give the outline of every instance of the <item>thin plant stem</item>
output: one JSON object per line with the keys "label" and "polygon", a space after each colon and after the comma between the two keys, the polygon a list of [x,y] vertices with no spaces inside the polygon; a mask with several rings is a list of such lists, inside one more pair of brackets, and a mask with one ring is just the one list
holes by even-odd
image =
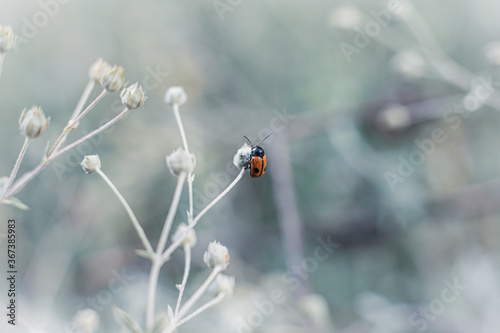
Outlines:
{"label": "thin plant stem", "polygon": [[181,117],[180,118],[179,106],[176,102],[174,105],[173,103],[173,109],[174,113],[180,132],[185,150],[187,151],[185,152],[189,152],[189,150],[187,140],[184,129]]}
{"label": "thin plant stem", "polygon": [[182,281],[179,290],[179,294],[174,314],[174,318],[175,316],[177,318],[185,288],[190,271],[191,259],[191,248],[189,245],[185,245],[187,246],[184,246],[185,258],[185,262],[184,273]]}
{"label": "thin plant stem", "polygon": [[79,115],[82,110],[92,91],[95,85],[95,81],[92,79],[90,79],[85,88],[76,107],[71,116],[70,120],[71,120],[75,118]]}
{"label": "thin plant stem", "polygon": [[122,112],[106,123],[97,129],[62,149],[43,161],[36,167],[30,172],[24,176],[19,181],[15,183],[11,190],[0,200],[1,205],[2,201],[10,197],[24,186],[30,181],[39,173],[53,160],[73,148],[89,139],[105,130],[114,124],[127,113],[131,109],[125,108]]}
{"label": "thin plant stem", "polygon": [[186,301],[185,305],[181,308],[178,314],[178,315],[181,319],[189,310],[199,299],[205,292],[209,285],[222,270],[223,270],[221,265],[215,267],[207,278],[203,283],[190,298]]}
{"label": "thin plant stem", "polygon": [[194,228],[202,216],[228,193],[241,179],[247,169],[242,169],[240,172],[230,185],[217,197],[200,212],[194,219],[192,223],[188,225],[183,234],[179,239],[171,244],[165,251],[162,255],[161,259],[163,262],[168,260],[170,256],[177,248],[182,242],[187,233]]}
{"label": "thin plant stem", "polygon": [[26,136],[24,142],[17,159],[13,168],[11,172],[10,176],[2,194],[2,198],[0,199],[4,199],[5,195],[6,195],[8,190],[14,181],[15,179],[21,163],[23,159],[29,145],[31,141],[30,137]]}
{"label": "thin plant stem", "polygon": [[68,122],[68,126],[71,127],[78,123],[87,113],[95,107],[95,106],[108,92],[107,90],[103,89],[103,91],[97,96],[95,100],[90,103],[85,110],[80,113],[79,113],[77,117],[73,119],[73,118]]}
{"label": "thin plant stem", "polygon": [[181,196],[183,187],[187,176],[185,172],[182,172],[178,177],[177,183],[171,205],[167,215],[161,235],[159,241],[156,252],[158,254],[162,253],[166,245],[167,241],[176,213]]}
{"label": "thin plant stem", "polygon": [[194,218],[193,223],[194,225],[200,220],[202,216],[206,213],[217,203],[237,184],[244,174],[246,170],[247,169],[242,169],[240,172],[230,185],[209,204]]}
{"label": "thin plant stem", "polygon": [[49,154],[49,159],[52,155],[56,154],[59,147],[65,140],[68,134],[74,127],[89,111],[93,109],[96,104],[107,94],[107,90],[103,90],[96,98],[94,101],[89,104],[89,106],[75,118],[70,119],[67,126],[66,126],[61,134],[55,143]]}
{"label": "thin plant stem", "polygon": [[[189,149],[187,139],[182,121],[182,119],[180,115],[180,111],[179,104],[175,103],[174,105],[173,103],[173,110],[176,120],[181,136],[183,143],[183,144],[185,151],[189,153]],[[191,223],[193,218],[193,204],[194,200],[193,195],[193,176],[191,173],[188,177],[189,204],[189,214],[190,214],[188,223]]]}
{"label": "thin plant stem", "polygon": [[204,311],[215,305],[219,303],[225,298],[226,294],[224,293],[219,293],[216,297],[199,308],[189,315],[185,317],[175,324],[175,328],[177,328],[186,322],[190,320]]}
{"label": "thin plant stem", "polygon": [[5,53],[0,53],[0,77],[1,77],[3,66],[4,57]]}
{"label": "thin plant stem", "polygon": [[188,224],[191,224],[193,220],[194,208],[193,189],[193,180],[194,176],[192,173],[188,178],[188,182],[189,202],[189,209]]}
{"label": "thin plant stem", "polygon": [[142,242],[145,249],[152,254],[154,254],[154,251],[147,237],[136,216],[129,205],[125,199],[116,187],[101,169],[97,168],[96,171],[107,184],[111,189],[117,197],[123,206],[128,215],[131,220],[134,227],[139,237]]}
{"label": "thin plant stem", "polygon": [[148,330],[152,329],[154,324],[155,304],[156,291],[157,287],[160,270],[164,262],[159,257],[165,247],[172,224],[175,217],[182,193],[182,189],[186,179],[186,175],[183,171],[178,177],[177,183],[168,213],[164,225],[157,248],[156,253],[157,254],[152,261],[152,265],[149,278],[146,311],[146,326]]}
{"label": "thin plant stem", "polygon": [[155,300],[157,284],[160,271],[162,263],[157,257],[153,257],[152,261],[152,265],[149,277],[148,288],[147,300],[146,309],[146,327],[148,331],[151,331],[154,325]]}
{"label": "thin plant stem", "polygon": [[129,108],[125,108],[123,111],[114,118],[103,125],[99,128],[90,133],[62,149],[54,154],[55,155],[51,157],[51,160],[63,154],[69,150],[84,142],[97,134],[98,134],[114,124],[115,123],[127,113],[131,110]]}

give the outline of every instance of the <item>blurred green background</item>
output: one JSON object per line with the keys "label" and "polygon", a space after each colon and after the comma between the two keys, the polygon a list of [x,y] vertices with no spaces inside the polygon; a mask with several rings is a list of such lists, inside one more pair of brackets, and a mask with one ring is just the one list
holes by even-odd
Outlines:
{"label": "blurred green background", "polygon": [[[208,274],[201,258],[209,242],[216,238],[229,248],[232,260],[227,273],[237,277],[234,297],[180,328],[178,332],[383,332],[498,332],[500,328],[499,244],[500,160],[498,155],[500,96],[496,90],[500,72],[500,44],[496,44],[500,4],[492,1],[280,1],[63,1],[1,2],[0,24],[11,24],[19,37],[16,49],[6,54],[0,86],[0,175],[9,175],[23,141],[16,124],[23,108],[39,104],[52,120],[47,132],[31,144],[19,174],[28,171],[38,163],[47,140],[54,141],[68,120],[88,80],[88,68],[99,57],[124,67],[127,81],[142,83],[149,98],[143,108],[132,112],[97,143],[57,159],[57,168],[49,166],[17,196],[31,208],[28,212],[0,206],[3,235],[8,217],[17,219],[19,314],[31,327],[48,332],[63,331],[83,304],[99,312],[102,332],[121,331],[111,312],[114,303],[143,324],[149,262],[134,253],[141,245],[121,205],[98,175],[86,175],[78,164],[85,154],[100,154],[103,170],[128,200],[152,242],[156,244],[177,181],[165,167],[165,156],[182,144],[171,108],[162,101],[168,86],[183,86],[190,98],[181,111],[191,150],[196,154],[195,211],[199,211],[237,175],[231,159],[247,135],[254,143],[273,129],[274,133],[263,145],[270,165],[264,177],[253,179],[248,176],[200,221],[188,293]],[[161,272],[157,308],[164,311],[176,298],[175,284],[182,279],[183,257],[179,250]],[[69,137],[68,143],[94,129],[121,110],[117,94],[102,100]],[[88,300],[108,293],[108,285],[123,268],[131,277],[122,290],[95,307]],[[262,309],[275,289],[284,291],[287,302]],[[325,260],[317,260],[320,243],[329,240],[337,245]],[[187,205],[186,188],[175,223],[185,222]],[[5,271],[6,251],[2,248],[0,268]],[[6,293],[2,291],[0,301],[7,302]]]}

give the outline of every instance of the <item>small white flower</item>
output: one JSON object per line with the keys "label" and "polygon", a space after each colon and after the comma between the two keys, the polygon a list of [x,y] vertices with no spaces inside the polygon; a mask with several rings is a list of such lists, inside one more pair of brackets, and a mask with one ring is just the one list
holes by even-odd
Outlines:
{"label": "small white flower", "polygon": [[235,277],[222,274],[218,274],[213,283],[210,286],[210,291],[217,295],[218,294],[223,293],[228,297],[230,297],[233,293],[235,285]]}
{"label": "small white flower", "polygon": [[103,74],[102,78],[101,78],[100,82],[104,89],[105,89],[109,92],[121,91],[125,87],[124,71],[122,67],[114,65],[110,70]]}
{"label": "small white flower", "polygon": [[226,269],[229,263],[230,256],[227,248],[216,241],[212,241],[214,242],[209,243],[207,251],[204,254],[204,261],[208,267],[213,268],[217,267],[221,267],[223,270]]}
{"label": "small white flower", "polygon": [[13,33],[13,29],[10,25],[8,26],[0,25],[0,53],[5,53],[15,47],[16,41],[17,36]]}
{"label": "small white flower", "polygon": [[86,173],[89,174],[96,172],[97,170],[101,168],[101,164],[100,160],[99,155],[95,154],[97,155],[86,155],[83,160],[80,164]]}
{"label": "small white flower", "polygon": [[124,106],[130,109],[136,109],[140,107],[145,103],[146,97],[142,89],[142,86],[138,86],[138,83],[133,84],[135,85],[130,86],[122,91],[120,95],[122,103]]}
{"label": "small white flower", "polygon": [[92,309],[85,309],[80,311],[74,316],[74,321],[79,328],[80,328],[82,333],[92,333],[96,331],[99,325],[99,316],[97,312]]}
{"label": "small white flower", "polygon": [[188,97],[186,93],[183,88],[184,87],[174,86],[175,87],[170,87],[167,91],[165,95],[165,99],[164,100],[166,104],[170,105],[177,104],[180,106],[186,103],[188,99]]}
{"label": "small white flower", "polygon": [[47,119],[41,107],[37,106],[34,106],[26,112],[26,109],[23,110],[19,120],[19,124],[21,132],[28,137],[35,138],[41,135],[46,130],[49,125],[50,121],[50,117]]}
{"label": "small white flower", "polygon": [[112,67],[105,61],[101,58],[99,58],[91,67],[89,73],[89,77],[99,84],[101,84],[101,79],[105,73],[106,74],[109,70],[110,71]]}
{"label": "small white flower", "polygon": [[[197,239],[196,233],[194,229],[191,228],[184,237],[183,241],[180,243],[184,246],[194,247],[196,243]],[[185,223],[181,223],[172,237],[172,241],[175,242],[179,240],[185,233],[188,227]]]}
{"label": "small white flower", "polygon": [[173,175],[177,176],[183,172],[185,172],[188,176],[192,173],[196,165],[196,159],[194,154],[186,152],[183,148],[179,148],[175,150],[170,154],[166,158],[166,163],[169,170]]}
{"label": "small white flower", "polygon": [[239,169],[248,168],[248,163],[250,159],[250,155],[252,147],[246,143],[236,152],[236,153],[233,158],[233,164]]}

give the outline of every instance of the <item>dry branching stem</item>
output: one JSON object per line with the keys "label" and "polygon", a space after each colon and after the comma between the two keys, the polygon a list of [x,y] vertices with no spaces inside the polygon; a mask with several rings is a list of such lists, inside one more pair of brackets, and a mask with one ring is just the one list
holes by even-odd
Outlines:
{"label": "dry branching stem", "polygon": [[96,171],[99,175],[107,184],[111,189],[117,197],[123,206],[125,210],[129,216],[136,231],[143,244],[144,248],[151,254],[154,254],[154,251],[146,235],[137,218],[133,212],[129,205],[125,199],[116,187],[104,173],[101,169],[97,168]]}
{"label": "dry branching stem", "polygon": [[4,189],[4,191],[0,200],[0,201],[6,198],[6,195],[8,190],[12,184],[15,179],[21,163],[23,159],[29,145],[31,141],[31,137],[25,137],[25,140],[19,154],[9,178],[7,184]]}
{"label": "dry branching stem", "polygon": [[182,193],[182,189],[187,176],[184,172],[179,175],[173,198],[164,225],[156,251],[156,256],[152,261],[152,265],[149,280],[146,313],[146,326],[149,331],[154,326],[155,302],[156,292],[159,274],[164,261],[160,260],[159,257],[165,247],[172,224],[175,217]]}
{"label": "dry branching stem", "polygon": [[89,139],[105,130],[114,124],[126,114],[131,109],[125,108],[122,112],[106,123],[97,129],[76,141],[61,150],[54,153],[50,157],[45,159],[36,167],[32,171],[25,175],[17,182],[12,187],[4,196],[0,202],[12,196],[13,195],[30,181],[47,166],[50,162],[63,154],[73,148]]}

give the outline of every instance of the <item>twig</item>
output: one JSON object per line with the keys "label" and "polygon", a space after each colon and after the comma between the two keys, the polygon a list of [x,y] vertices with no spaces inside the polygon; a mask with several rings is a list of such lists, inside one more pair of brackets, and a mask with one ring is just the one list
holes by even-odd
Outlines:
{"label": "twig", "polygon": [[187,281],[189,275],[191,262],[191,248],[188,244],[187,246],[184,246],[185,258],[185,264],[183,277],[182,282],[179,289],[179,294],[174,314],[174,317],[177,317],[182,300],[183,295]]}
{"label": "twig", "polygon": [[135,215],[127,202],[113,183],[109,179],[100,168],[96,168],[96,171],[107,184],[118,198],[121,203],[129,216],[136,231],[143,244],[144,248],[151,254],[154,254],[154,251],[144,231]]}
{"label": "twig", "polygon": [[177,104],[173,104],[173,109],[174,113],[180,132],[184,147],[184,150],[185,148],[186,152],[189,152],[188,144],[187,141],[183,125],[181,117],[180,118],[179,105]]}
{"label": "twig", "polygon": [[161,258],[163,262],[166,261],[175,250],[182,242],[184,238],[190,230],[194,228],[202,216],[219,201],[239,182],[246,171],[244,168],[240,172],[230,185],[217,197],[200,212],[196,217],[190,225],[189,223],[187,227],[184,231],[184,234],[176,241],[169,246],[162,255]]}
{"label": "twig", "polygon": [[69,145],[65,147],[61,150],[55,153],[53,157],[51,157],[51,160],[56,158],[71,149],[84,142],[97,134],[98,134],[114,124],[115,123],[127,113],[131,110],[127,108],[126,107],[123,111],[114,118],[103,125],[99,128],[90,133]]}
{"label": "twig", "polygon": [[216,266],[212,271],[205,281],[203,283],[190,298],[186,301],[185,305],[181,308],[178,314],[178,317],[182,318],[186,313],[196,302],[203,295],[210,284],[215,278],[222,270],[222,266]]}
{"label": "twig", "polygon": [[90,79],[82,94],[78,103],[70,118],[70,120],[71,120],[77,117],[80,113],[82,111],[83,107],[87,100],[95,85],[95,81],[92,79]]}
{"label": "twig", "polygon": [[192,313],[176,323],[175,328],[176,328],[198,315],[204,311],[215,305],[219,303],[225,298],[226,294],[224,293],[219,293],[216,297],[199,308]]}
{"label": "twig", "polygon": [[15,179],[21,163],[23,159],[27,149],[31,141],[30,137],[26,136],[25,140],[19,154],[14,166],[11,172],[10,176],[2,194],[0,201],[4,199],[6,195],[8,190],[12,184]]}
{"label": "twig", "polygon": [[104,89],[89,106],[74,119],[70,119],[67,126],[66,126],[61,134],[50,151],[48,156],[50,160],[51,156],[56,154],[59,147],[65,140],[69,133],[74,127],[89,111],[93,109],[96,104],[107,94],[107,91]]}
{"label": "twig", "polygon": [[[187,139],[181,117],[180,116],[179,104],[175,103],[173,106],[173,110],[179,130],[182,138],[183,144],[185,151],[189,153],[189,149]],[[187,179],[188,183],[189,199],[189,211],[188,224],[192,223],[193,215],[193,201],[194,203],[193,194],[193,181],[194,179],[193,174],[189,174]]]}
{"label": "twig", "polygon": [[162,253],[165,246],[178,206],[182,192],[183,185],[186,179],[186,175],[183,171],[178,177],[177,184],[167,217],[165,221],[156,252],[157,256],[152,259],[152,265],[149,278],[146,314],[146,326],[148,330],[151,330],[154,325],[155,303],[156,292],[160,270],[164,262],[157,257]]}
{"label": "twig", "polygon": [[48,165],[51,161],[60,156],[69,150],[84,142],[94,136],[105,130],[111,126],[115,123],[127,113],[130,109],[126,108],[114,118],[108,122],[92,132],[78,140],[67,146],[63,149],[55,153],[49,158],[43,161],[36,167],[30,172],[17,182],[14,185],[10,191],[0,200],[1,205],[2,201],[10,197],[30,181]]}
{"label": "twig", "polygon": [[161,235],[159,241],[156,252],[158,254],[162,253],[166,245],[168,238],[176,213],[182,192],[183,186],[187,176],[183,171],[178,177],[177,183],[171,205],[167,215]]}

